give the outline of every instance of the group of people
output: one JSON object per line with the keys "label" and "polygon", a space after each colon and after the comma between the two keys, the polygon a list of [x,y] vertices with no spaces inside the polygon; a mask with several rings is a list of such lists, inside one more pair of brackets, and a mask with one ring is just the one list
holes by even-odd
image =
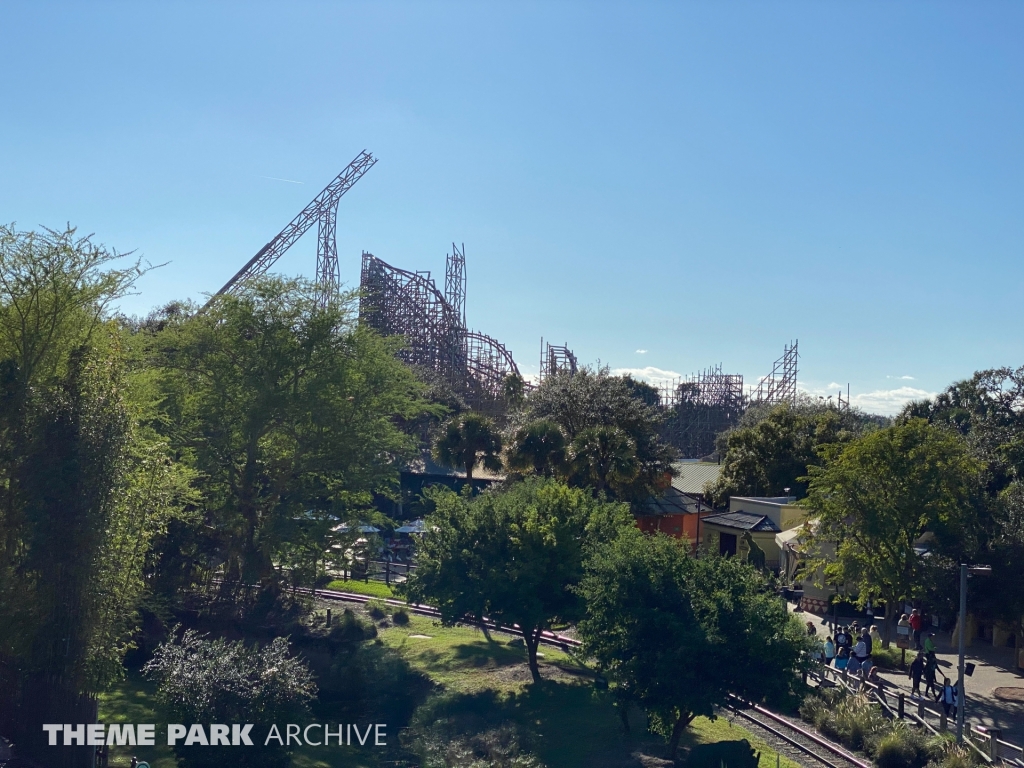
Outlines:
{"label": "group of people", "polygon": [[[873,666],[872,650],[881,640],[877,626],[859,628],[855,621],[851,626],[838,626],[834,637],[828,636],[819,651],[823,663],[852,675],[861,674],[867,678]],[[817,635],[812,622],[808,622],[808,633]]]}
{"label": "group of people", "polygon": [[[819,647],[819,660],[827,666],[832,666],[848,675],[858,676],[865,681],[882,685],[872,658],[872,649],[883,641],[876,625],[861,628],[855,620],[851,626],[837,626],[834,638],[829,635]],[[938,666],[934,633],[929,633],[922,638],[923,619],[915,609],[910,616],[903,614],[899,624],[908,627],[913,633],[913,638],[918,652],[909,667],[908,674],[912,682],[911,698],[934,697],[935,701],[941,704],[947,717],[956,717],[958,695],[957,684],[945,676],[940,687],[936,681]],[[817,630],[812,621],[807,621],[808,635],[817,636]],[[921,690],[922,679],[925,684],[924,694]]]}

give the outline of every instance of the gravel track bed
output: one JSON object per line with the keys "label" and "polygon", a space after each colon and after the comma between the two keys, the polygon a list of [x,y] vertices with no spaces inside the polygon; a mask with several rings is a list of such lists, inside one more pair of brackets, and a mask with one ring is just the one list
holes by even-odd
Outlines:
{"label": "gravel track bed", "polygon": [[[838,768],[861,768],[854,763],[825,749],[796,731],[788,728],[784,725],[765,717],[756,711],[747,709],[741,715],[734,711],[725,710],[730,721],[751,731],[782,755],[807,768],[821,768],[829,764]],[[818,759],[811,756],[756,723],[762,723],[783,732],[788,737],[810,750]],[[806,724],[781,715],[786,722],[791,722],[806,730],[814,730]],[[748,715],[751,719],[742,715]]]}

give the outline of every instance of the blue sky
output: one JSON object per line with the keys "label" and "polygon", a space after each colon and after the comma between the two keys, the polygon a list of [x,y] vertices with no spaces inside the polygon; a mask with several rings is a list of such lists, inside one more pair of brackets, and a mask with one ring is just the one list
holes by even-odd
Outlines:
{"label": "blue sky", "polygon": [[[525,374],[536,373],[541,336],[574,348],[580,359],[657,376],[688,374],[717,362],[755,383],[791,339],[800,339],[802,388],[822,394],[850,382],[855,402],[878,413],[986,367],[1024,365],[1024,3],[846,2],[800,3],[99,3],[1,2],[0,219],[27,228],[71,222],[107,244],[168,265],[149,274],[123,309],[140,314],[168,300],[215,291],[363,148],[380,160],[344,199],[338,214],[338,246],[344,280],[355,285],[363,249],[397,266],[441,273],[452,240],[467,246],[469,324],[507,343]],[[276,265],[277,272],[313,275],[316,237],[311,232]]]}

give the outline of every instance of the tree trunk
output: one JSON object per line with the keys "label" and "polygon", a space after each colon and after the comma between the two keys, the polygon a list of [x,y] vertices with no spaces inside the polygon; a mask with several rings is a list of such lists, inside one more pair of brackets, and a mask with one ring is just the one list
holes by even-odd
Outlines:
{"label": "tree trunk", "polygon": [[891,634],[891,618],[893,614],[892,608],[895,604],[894,600],[885,599],[885,611],[883,617],[883,648],[888,649],[890,646]]}
{"label": "tree trunk", "polygon": [[534,629],[523,629],[523,634],[525,643],[528,653],[528,663],[532,678],[534,683],[539,683],[541,680],[537,655],[540,635],[542,630],[539,627]]}
{"label": "tree trunk", "polygon": [[675,760],[677,754],[679,742],[682,734],[694,717],[694,714],[681,714],[677,720],[673,728],[669,743],[669,753],[670,759]]}

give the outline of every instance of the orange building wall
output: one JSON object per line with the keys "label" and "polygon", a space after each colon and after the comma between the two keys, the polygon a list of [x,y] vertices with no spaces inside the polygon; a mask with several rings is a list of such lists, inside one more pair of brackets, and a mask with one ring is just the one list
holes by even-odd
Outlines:
{"label": "orange building wall", "polygon": [[653,533],[659,531],[676,538],[688,538],[692,544],[696,544],[698,540],[698,514],[677,514],[675,515],[644,515],[636,518],[637,526],[646,533]]}

